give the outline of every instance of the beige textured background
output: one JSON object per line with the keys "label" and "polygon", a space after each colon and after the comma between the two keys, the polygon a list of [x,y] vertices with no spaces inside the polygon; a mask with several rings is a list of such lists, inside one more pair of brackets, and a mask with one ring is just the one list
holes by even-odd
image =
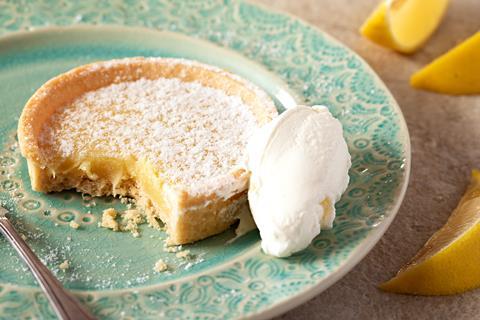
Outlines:
{"label": "beige textured background", "polygon": [[377,290],[376,286],[396,273],[399,268],[410,259],[431,235],[445,222],[467,185],[471,168],[480,166],[480,96],[463,96],[455,97],[414,90],[408,86],[409,76],[417,69],[480,29],[480,0],[455,0],[451,2],[447,15],[438,30],[423,49],[411,56],[403,56],[384,49],[361,37],[358,32],[359,27],[380,0],[258,0],[267,6],[294,14],[329,33],[350,47],[366,60],[381,77],[393,94],[402,109],[408,125],[412,144],[412,169],[409,187],[403,204],[395,220],[385,235],[365,259],[340,281],[312,300],[280,317],[284,320],[301,319],[480,319],[480,289],[460,295],[445,297],[419,297],[388,294]]}

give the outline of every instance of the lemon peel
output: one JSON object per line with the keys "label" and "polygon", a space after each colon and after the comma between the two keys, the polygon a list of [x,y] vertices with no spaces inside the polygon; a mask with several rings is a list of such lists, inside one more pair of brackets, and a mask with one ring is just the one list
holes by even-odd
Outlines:
{"label": "lemon peel", "polygon": [[394,278],[380,285],[381,290],[398,293],[425,295],[449,295],[463,292],[480,286],[480,174],[480,170],[473,170],[470,184],[458,205],[449,218],[446,224],[431,237],[410,263],[400,270]]}

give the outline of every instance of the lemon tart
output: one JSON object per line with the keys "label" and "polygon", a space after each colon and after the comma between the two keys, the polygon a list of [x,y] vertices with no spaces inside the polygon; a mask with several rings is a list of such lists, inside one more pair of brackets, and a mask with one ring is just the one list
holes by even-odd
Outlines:
{"label": "lemon tart", "polygon": [[33,189],[44,193],[72,189],[95,196],[116,195],[133,197],[144,211],[150,226],[159,227],[158,218],[166,225],[170,245],[190,243],[224,231],[237,220],[239,209],[246,204],[246,192],[249,175],[243,165],[246,155],[245,146],[251,133],[277,115],[273,102],[263,91],[237,76],[215,67],[188,60],[164,58],[143,58],[139,57],[99,62],[79,67],[51,79],[38,89],[25,106],[19,121],[18,134],[21,151],[28,163],[28,169]]}

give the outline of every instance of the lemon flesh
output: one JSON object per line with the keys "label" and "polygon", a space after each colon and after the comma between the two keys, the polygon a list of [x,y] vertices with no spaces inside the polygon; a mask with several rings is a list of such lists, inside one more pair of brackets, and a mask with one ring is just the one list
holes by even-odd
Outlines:
{"label": "lemon flesh", "polygon": [[417,72],[411,77],[410,82],[413,87],[448,94],[480,94],[480,32],[478,32],[468,39],[448,52],[441,56],[425,67]]}
{"label": "lemon flesh", "polygon": [[395,277],[379,286],[383,290],[398,293],[425,295],[449,295],[463,292],[480,286],[480,171],[473,170],[471,182],[465,194],[445,225],[432,236],[407,266],[401,269]]}
{"label": "lemon flesh", "polygon": [[440,23],[448,5],[448,0],[386,0],[381,2],[360,29],[360,33],[367,38],[376,43],[385,47],[404,53],[412,53],[422,45],[431,35]]}

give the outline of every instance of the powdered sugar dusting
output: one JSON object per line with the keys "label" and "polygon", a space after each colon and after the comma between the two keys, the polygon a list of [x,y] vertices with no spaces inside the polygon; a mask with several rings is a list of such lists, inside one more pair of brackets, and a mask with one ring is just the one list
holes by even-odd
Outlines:
{"label": "powdered sugar dusting", "polygon": [[134,57],[132,58],[115,59],[97,62],[88,65],[88,67],[83,72],[87,73],[94,72],[104,69],[109,69],[121,65],[136,65],[140,61],[155,63],[163,63],[166,65],[172,66],[179,65],[191,67],[198,67],[202,69],[211,71],[239,82],[250,91],[254,92],[256,96],[262,104],[269,108],[273,116],[277,115],[277,114],[271,100],[267,94],[257,86],[237,75],[226,71],[218,67],[202,63],[194,60],[178,58],[156,57]]}
{"label": "powdered sugar dusting", "polygon": [[[160,168],[164,179],[194,194],[203,192],[231,174],[232,169],[245,161],[245,145],[252,132],[257,126],[254,115],[240,97],[226,95],[223,91],[203,86],[196,82],[183,82],[175,78],[160,78],[153,80],[142,79],[132,82],[124,82],[112,85],[84,94],[73,103],[56,112],[44,127],[40,136],[40,143],[48,146],[48,150],[53,150],[53,155],[65,158],[73,157],[81,159],[92,152],[101,157],[146,159]],[[231,183],[236,180],[232,177],[224,182]]]}

